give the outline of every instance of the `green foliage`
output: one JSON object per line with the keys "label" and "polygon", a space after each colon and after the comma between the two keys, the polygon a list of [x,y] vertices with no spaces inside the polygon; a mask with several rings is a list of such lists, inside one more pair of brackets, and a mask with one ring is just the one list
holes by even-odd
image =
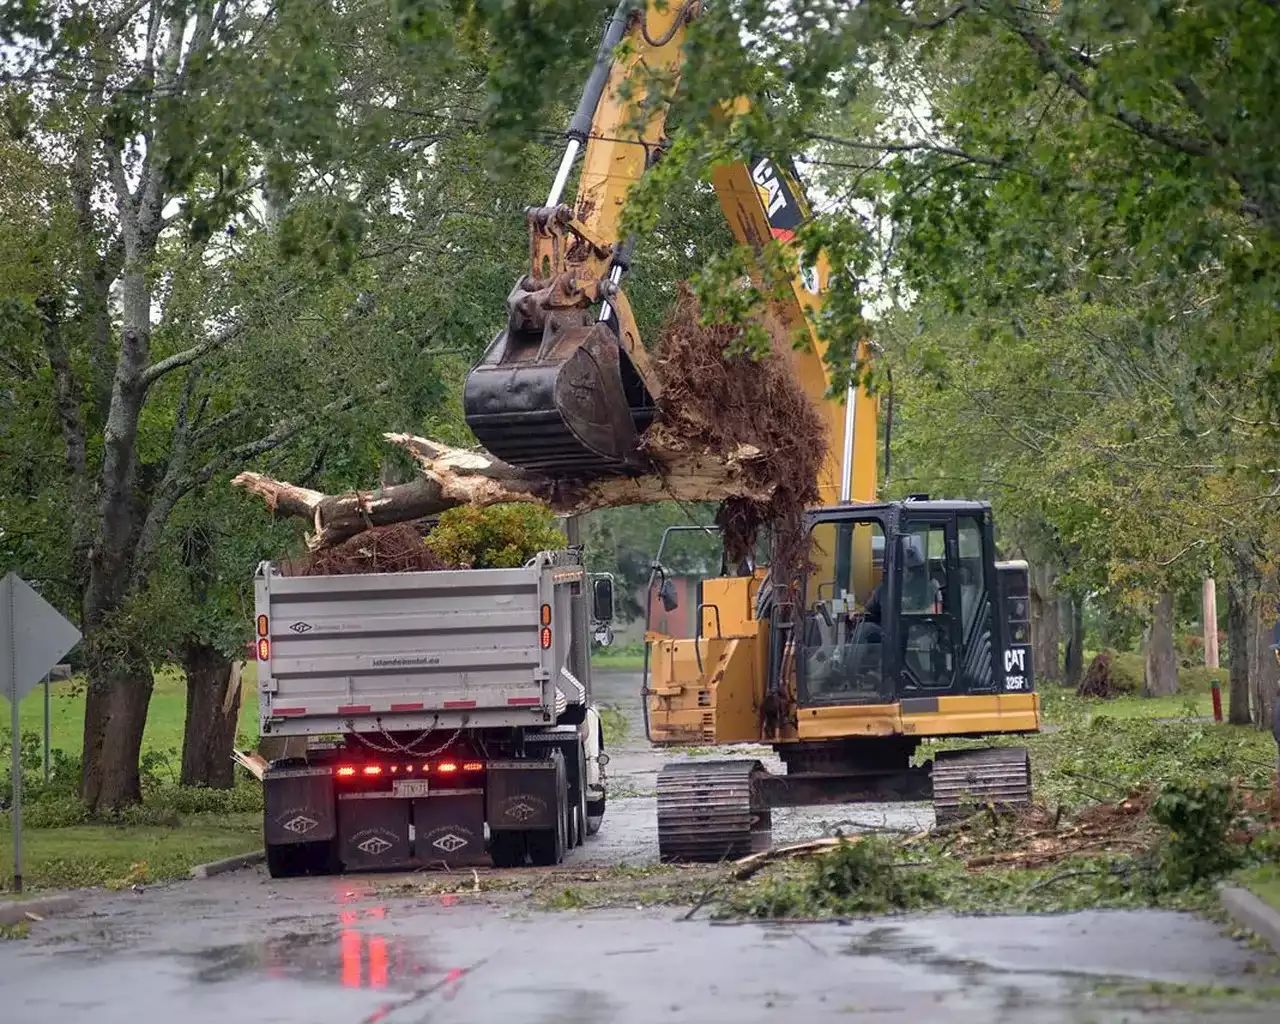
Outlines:
{"label": "green foliage", "polygon": [[607,706],[599,709],[603,739],[606,748],[615,748],[624,742],[628,734],[629,724],[627,717],[623,711],[617,707]]}
{"label": "green foliage", "polygon": [[1241,859],[1240,853],[1229,841],[1229,833],[1240,809],[1228,784],[1221,780],[1202,780],[1191,778],[1172,781],[1165,785],[1152,807],[1152,817],[1169,831],[1161,855],[1161,871],[1167,884],[1176,889],[1183,888],[1214,880],[1237,866]]}
{"label": "green foliage", "polygon": [[867,836],[840,843],[833,852],[813,858],[798,876],[781,878],[749,891],[740,905],[741,912],[758,917],[833,916],[882,913],[915,909],[935,902],[940,892],[932,874],[901,866],[905,857],[897,846],[876,836]]}
{"label": "green foliage", "polygon": [[558,527],[554,515],[544,507],[526,503],[513,503],[486,507],[460,506],[444,511],[426,539],[427,546],[448,565],[475,569],[520,567],[540,551],[562,549],[565,544],[564,534]]}

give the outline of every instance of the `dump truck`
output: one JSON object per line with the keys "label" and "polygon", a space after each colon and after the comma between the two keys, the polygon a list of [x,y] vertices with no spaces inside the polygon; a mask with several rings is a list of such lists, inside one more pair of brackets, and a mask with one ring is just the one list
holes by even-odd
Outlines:
{"label": "dump truck", "polygon": [[264,776],[264,839],[268,869],[273,877],[378,869],[488,863],[501,867],[554,864],[600,829],[606,798],[601,717],[591,699],[590,646],[593,635],[607,643],[613,612],[613,580],[608,574],[588,574],[579,550],[542,551],[522,567],[339,575],[288,575],[279,565],[264,561],[256,570],[255,648],[260,706],[261,749],[269,756]]}

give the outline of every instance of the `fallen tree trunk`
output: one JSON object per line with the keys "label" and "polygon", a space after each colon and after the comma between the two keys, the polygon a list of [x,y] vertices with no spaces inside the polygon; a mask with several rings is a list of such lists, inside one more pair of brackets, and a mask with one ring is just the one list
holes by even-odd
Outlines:
{"label": "fallen tree trunk", "polygon": [[718,501],[734,497],[767,502],[774,485],[761,483],[753,468],[763,456],[758,448],[742,443],[726,456],[703,448],[672,446],[647,452],[655,465],[653,474],[632,478],[609,478],[580,483],[558,481],[525,472],[482,451],[459,449],[413,435],[392,433],[383,437],[411,453],[423,475],[414,481],[377,490],[330,495],[252,472],[241,473],[231,482],[263,498],[273,511],[310,520],[313,526],[306,545],[313,551],[333,546],[373,526],[382,526],[424,518],[462,504],[484,506],[508,502],[540,502],[563,514],[579,514],[602,508],[662,501]]}

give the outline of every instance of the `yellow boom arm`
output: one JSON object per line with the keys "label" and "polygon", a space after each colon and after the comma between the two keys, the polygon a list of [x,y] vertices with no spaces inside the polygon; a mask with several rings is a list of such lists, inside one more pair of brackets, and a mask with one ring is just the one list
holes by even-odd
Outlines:
{"label": "yellow boom arm", "polygon": [[[651,0],[642,9],[622,0],[606,28],[595,66],[567,133],[568,145],[546,203],[529,211],[531,269],[508,298],[511,320],[469,377],[464,400],[470,427],[494,454],[518,465],[554,475],[635,471],[634,444],[650,419],[659,389],[620,282],[629,261],[630,245],[620,237],[620,218],[631,188],[660,157],[665,138],[666,102],[647,93],[651,79],[673,89],[683,67],[686,26],[699,13],[700,0],[661,5]],[[824,256],[812,267],[800,267],[798,257],[789,294],[772,307],[789,335],[804,328],[812,344],[791,352],[797,377],[827,423],[828,454],[817,479],[822,504],[875,500],[877,403],[863,386],[844,401],[827,398],[831,380],[824,358],[826,349],[808,316],[820,308],[830,272]],[[761,252],[771,240],[787,246],[811,213],[799,186],[767,156],[715,168],[711,180],[737,242]],[[573,206],[560,203],[577,155],[586,148]],[[730,116],[747,109],[743,100]]]}

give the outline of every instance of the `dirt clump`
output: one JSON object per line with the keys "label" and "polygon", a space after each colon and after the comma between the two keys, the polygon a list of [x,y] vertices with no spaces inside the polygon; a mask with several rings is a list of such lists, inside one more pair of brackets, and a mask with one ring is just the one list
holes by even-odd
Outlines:
{"label": "dirt clump", "polygon": [[1094,657],[1076,691],[1076,696],[1103,699],[1111,699],[1120,695],[1112,676],[1111,656],[1103,651]]}
{"label": "dirt clump", "polygon": [[302,558],[286,562],[282,568],[285,576],[319,576],[394,573],[437,570],[451,568],[425,544],[422,529],[410,522],[402,522],[368,529],[333,547],[311,552]]}
{"label": "dirt clump", "polygon": [[787,354],[791,346],[786,330],[774,320],[766,323],[774,342],[771,351],[757,358],[725,353],[742,335],[738,326],[700,323],[700,302],[683,282],[656,349],[655,368],[663,388],[658,417],[647,438],[653,448],[669,449],[673,443],[702,445],[729,458],[748,449],[750,457],[742,460],[744,472],[755,483],[772,490],[769,500],[729,499],[718,509],[717,524],[722,527],[727,561],[736,566],[753,552],[760,527],[768,525],[773,533],[772,571],[775,582],[788,584],[805,571],[806,545],[802,527],[803,512],[819,501],[817,475],[827,453],[826,427],[816,407],[800,385]]}

